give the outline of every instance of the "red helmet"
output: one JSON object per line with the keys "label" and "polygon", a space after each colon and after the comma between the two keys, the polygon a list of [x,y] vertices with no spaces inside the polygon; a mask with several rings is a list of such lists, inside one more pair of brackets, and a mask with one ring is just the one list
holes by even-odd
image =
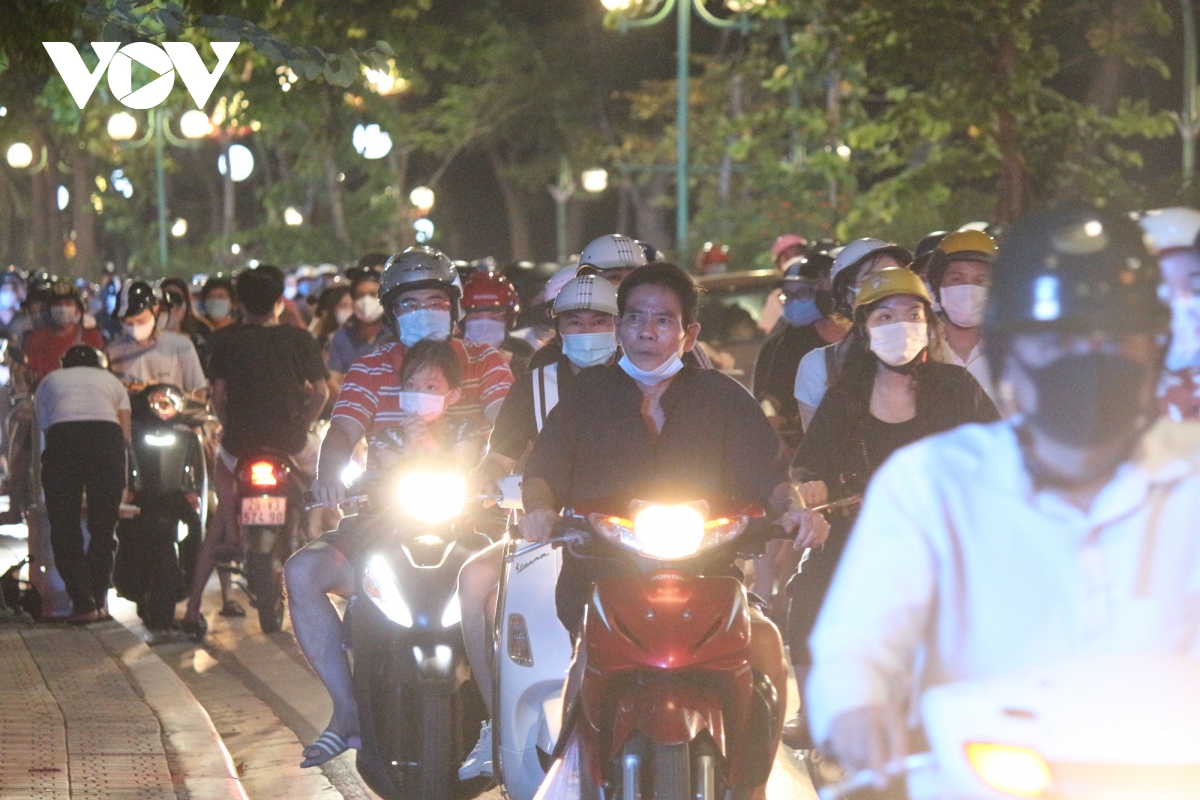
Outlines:
{"label": "red helmet", "polygon": [[463,288],[462,307],[467,310],[479,308],[497,308],[502,307],[514,313],[518,310],[519,296],[513,284],[501,274],[492,272],[478,271],[471,275],[466,281]]}

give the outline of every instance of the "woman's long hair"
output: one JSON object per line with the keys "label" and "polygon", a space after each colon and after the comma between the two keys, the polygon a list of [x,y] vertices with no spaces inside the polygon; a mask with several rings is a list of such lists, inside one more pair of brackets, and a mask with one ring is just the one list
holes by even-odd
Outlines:
{"label": "woman's long hair", "polygon": [[[853,405],[856,414],[868,414],[877,370],[880,362],[870,348],[870,336],[866,324],[867,317],[887,298],[883,298],[875,303],[856,309],[854,316],[854,324],[843,345],[841,365],[836,375],[830,382],[830,388],[841,394],[845,401]],[[916,383],[917,410],[924,408],[929,394],[928,370],[926,366],[933,360],[933,352],[941,340],[940,321],[933,313],[929,303],[922,300],[930,334],[930,343],[912,366],[911,372]]]}

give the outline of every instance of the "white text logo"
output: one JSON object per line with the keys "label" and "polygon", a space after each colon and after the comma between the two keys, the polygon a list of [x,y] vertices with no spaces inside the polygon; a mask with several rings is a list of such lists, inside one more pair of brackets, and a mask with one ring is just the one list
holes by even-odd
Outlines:
{"label": "white text logo", "polygon": [[[108,85],[116,99],[128,108],[149,109],[161,104],[170,94],[176,71],[199,109],[203,108],[238,47],[239,42],[213,42],[211,46],[218,59],[217,65],[211,72],[206,68],[195,47],[191,43],[177,42],[164,43],[160,46],[145,42],[135,42],[123,46],[115,42],[92,42],[92,47],[99,60],[94,72],[89,70],[74,44],[67,42],[43,42],[44,46],[77,105],[81,110],[94,91],[106,69],[108,73]],[[135,91],[132,87],[132,68],[134,60],[159,76]]]}

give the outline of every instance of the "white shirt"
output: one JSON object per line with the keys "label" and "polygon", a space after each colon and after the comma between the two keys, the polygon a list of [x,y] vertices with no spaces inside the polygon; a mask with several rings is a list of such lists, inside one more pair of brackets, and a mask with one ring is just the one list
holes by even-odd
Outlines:
{"label": "white shirt", "polygon": [[138,343],[123,332],[108,345],[108,355],[112,372],[139,383],[165,383],[175,385],[189,393],[207,384],[196,350],[189,337],[174,332],[158,331],[154,342]]}
{"label": "white shirt", "polygon": [[[1145,435],[1137,453],[1117,473],[1085,513],[1047,492],[1035,491],[1023,466],[1015,432],[1008,422],[965,426],[900,449],[876,474],[811,638],[814,666],[807,688],[809,722],[818,741],[824,741],[837,714],[862,706],[889,702],[907,705],[913,691],[959,680],[1001,675],[1074,656],[1125,651],[1179,653],[1200,659],[1200,424],[1160,421]],[[919,651],[924,667],[916,673]]]}
{"label": "white shirt", "polygon": [[35,394],[35,403],[39,426],[44,430],[59,422],[96,421],[119,423],[118,410],[130,411],[131,405],[125,386],[114,375],[100,368],[83,366],[58,369],[48,374],[40,383]]}
{"label": "white shirt", "polygon": [[815,408],[819,406],[828,388],[827,351],[836,345],[828,345],[811,350],[802,357],[797,372],[794,388],[794,396],[798,402]]}
{"label": "white shirt", "polygon": [[938,361],[963,367],[975,378],[989,398],[995,401],[996,397],[992,383],[987,360],[982,351],[982,345],[978,344],[972,349],[964,361],[952,348],[947,341],[942,340],[939,352],[934,355]]}

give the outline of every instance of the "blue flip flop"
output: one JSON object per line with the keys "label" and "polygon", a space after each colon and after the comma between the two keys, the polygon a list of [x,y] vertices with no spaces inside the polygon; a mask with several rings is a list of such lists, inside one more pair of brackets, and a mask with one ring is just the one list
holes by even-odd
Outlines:
{"label": "blue flip flop", "polygon": [[300,767],[305,768],[318,766],[327,762],[350,749],[361,749],[362,745],[360,737],[356,736],[344,737],[336,732],[326,729],[309,747],[317,748],[321,751],[318,755],[307,758],[301,762]]}

